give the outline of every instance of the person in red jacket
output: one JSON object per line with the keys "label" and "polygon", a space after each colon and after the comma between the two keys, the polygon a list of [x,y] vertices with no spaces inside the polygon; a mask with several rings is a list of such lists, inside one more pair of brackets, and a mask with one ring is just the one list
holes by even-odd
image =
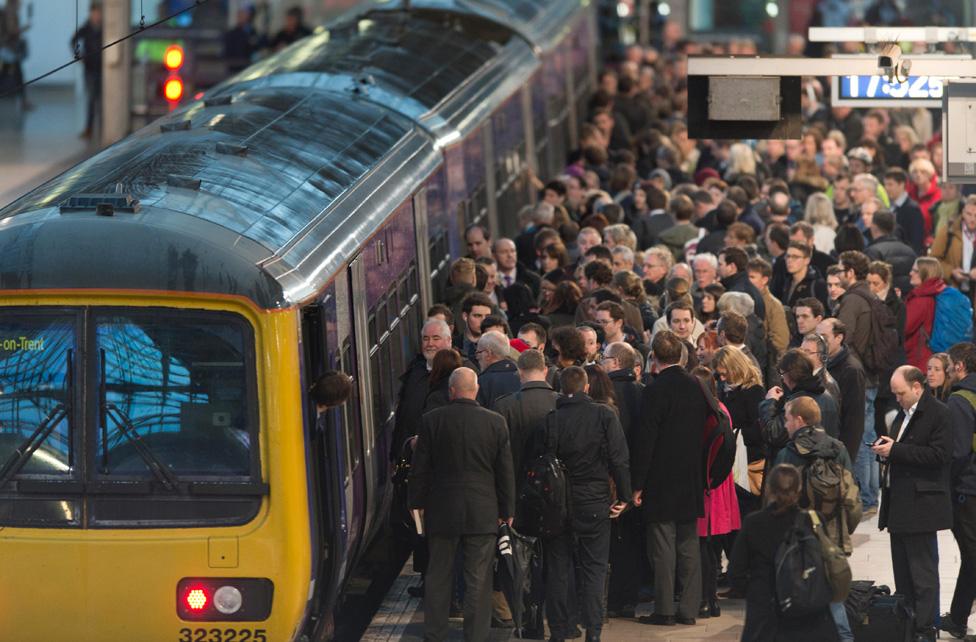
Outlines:
{"label": "person in red jacket", "polygon": [[935,257],[920,257],[915,262],[910,274],[910,281],[913,289],[908,295],[906,301],[905,343],[908,363],[921,369],[925,367],[932,353],[927,341],[931,336],[936,304],[936,297],[945,287],[941,265]]}
{"label": "person in red jacket", "polygon": [[941,189],[938,184],[936,171],[931,161],[923,158],[918,158],[910,163],[909,170],[910,180],[907,186],[908,196],[917,203],[922,212],[925,222],[926,241],[925,246],[931,245],[932,236],[935,231],[932,224],[932,207],[942,199]]}

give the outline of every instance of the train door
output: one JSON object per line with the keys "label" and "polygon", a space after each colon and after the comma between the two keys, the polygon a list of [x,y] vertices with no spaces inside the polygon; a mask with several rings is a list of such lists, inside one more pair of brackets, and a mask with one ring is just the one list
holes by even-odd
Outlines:
{"label": "train door", "polygon": [[348,275],[342,270],[321,301],[302,309],[302,340],[304,381],[309,385],[327,369],[341,370],[354,378],[353,397],[344,405],[327,411],[319,417],[311,400],[307,412],[309,425],[310,499],[315,520],[316,546],[314,550],[315,580],[306,628],[310,640],[328,639],[332,632],[332,614],[362,530],[362,502],[365,482],[362,463],[359,411],[359,383],[355,368],[355,353],[351,336],[351,314],[348,299]]}
{"label": "train door", "polygon": [[350,294],[354,294],[349,301],[353,323],[350,335],[356,358],[356,371],[359,384],[359,401],[358,405],[361,446],[362,468],[365,479],[364,497],[357,509],[364,519],[363,530],[364,535],[370,532],[376,511],[376,465],[374,451],[376,445],[375,438],[376,434],[373,401],[375,387],[380,383],[372,381],[370,362],[370,343],[365,258],[360,254],[349,263],[347,282]]}

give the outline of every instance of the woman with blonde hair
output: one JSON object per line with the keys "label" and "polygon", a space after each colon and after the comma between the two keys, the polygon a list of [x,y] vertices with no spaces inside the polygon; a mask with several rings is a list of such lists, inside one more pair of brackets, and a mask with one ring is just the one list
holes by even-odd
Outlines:
{"label": "woman with blonde hair", "polygon": [[814,243],[817,250],[829,254],[834,250],[836,231],[838,224],[831,199],[825,194],[821,192],[815,192],[808,197],[805,207],[804,220],[812,225],[814,229]]}
{"label": "woman with blonde hair", "polygon": [[925,224],[926,239],[933,235],[932,215],[931,208],[943,198],[938,182],[935,168],[931,161],[924,158],[917,158],[910,163],[908,171],[910,179],[907,185],[908,196],[917,203],[922,212]]}
{"label": "woman with blonde hair", "polygon": [[726,178],[730,181],[738,177],[745,175],[750,175],[755,176],[757,168],[755,153],[751,147],[744,143],[735,143],[730,147],[729,154],[729,165],[726,174]]}
{"label": "woman with blonde hair", "polygon": [[951,392],[953,382],[950,373],[951,362],[948,354],[943,352],[932,354],[927,363],[926,376],[928,391],[941,402],[946,403]]}
{"label": "woman with blonde hair", "polygon": [[714,353],[711,366],[719,382],[719,398],[729,410],[734,430],[740,431],[747,450],[750,471],[755,470],[755,476],[750,472],[750,480],[737,480],[742,491],[739,495],[741,512],[743,516],[759,508],[759,495],[765,456],[759,411],[759,405],[765,396],[762,374],[751,358],[740,349],[732,346],[724,346]]}

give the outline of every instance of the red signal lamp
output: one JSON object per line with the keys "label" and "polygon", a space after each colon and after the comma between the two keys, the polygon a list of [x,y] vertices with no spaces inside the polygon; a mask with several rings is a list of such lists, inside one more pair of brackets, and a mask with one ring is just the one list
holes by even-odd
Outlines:
{"label": "red signal lamp", "polygon": [[166,69],[173,71],[180,69],[184,63],[184,50],[180,45],[175,44],[171,45],[164,51],[163,62]]}
{"label": "red signal lamp", "polygon": [[166,99],[171,102],[177,102],[182,98],[184,91],[184,85],[182,79],[174,76],[167,79],[164,85],[163,92]]}

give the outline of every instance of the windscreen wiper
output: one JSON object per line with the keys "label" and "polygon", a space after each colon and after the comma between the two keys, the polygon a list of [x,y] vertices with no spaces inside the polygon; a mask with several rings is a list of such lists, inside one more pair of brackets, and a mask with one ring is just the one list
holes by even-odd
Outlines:
{"label": "windscreen wiper", "polygon": [[51,434],[60,421],[66,418],[68,414],[66,407],[63,403],[58,403],[51,410],[27,439],[18,446],[0,469],[0,488],[4,487],[23,467],[31,458],[35,452]]}
{"label": "windscreen wiper", "polygon": [[146,446],[130,419],[123,411],[113,404],[105,402],[102,407],[106,417],[112,419],[121,433],[133,446],[136,452],[144,462],[152,473],[167,490],[173,491],[178,488],[179,480],[164,462],[159,460],[150,448]]}

